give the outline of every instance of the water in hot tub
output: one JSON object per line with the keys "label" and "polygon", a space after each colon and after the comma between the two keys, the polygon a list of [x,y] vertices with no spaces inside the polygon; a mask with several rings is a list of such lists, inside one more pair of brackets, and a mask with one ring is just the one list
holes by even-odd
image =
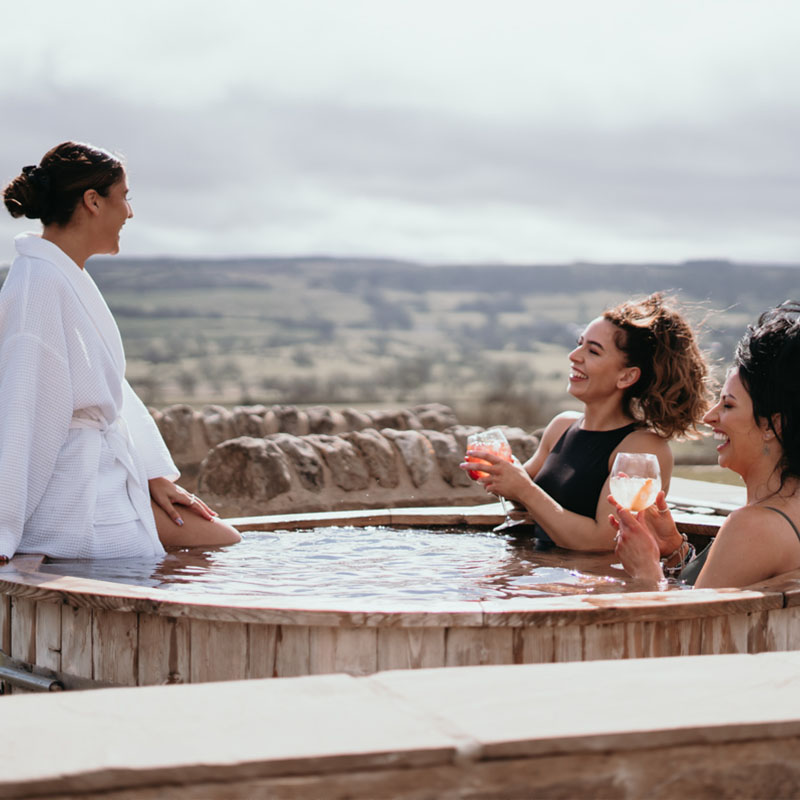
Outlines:
{"label": "water in hot tub", "polygon": [[519,534],[463,529],[410,529],[344,526],[296,530],[244,533],[242,542],[229,548],[172,550],[157,563],[130,559],[85,561],[48,559],[40,568],[44,572],[200,594],[228,594],[265,597],[370,598],[410,601],[474,601],[575,593],[625,591],[625,577],[613,553],[589,555],[558,550],[537,552],[531,539]]}

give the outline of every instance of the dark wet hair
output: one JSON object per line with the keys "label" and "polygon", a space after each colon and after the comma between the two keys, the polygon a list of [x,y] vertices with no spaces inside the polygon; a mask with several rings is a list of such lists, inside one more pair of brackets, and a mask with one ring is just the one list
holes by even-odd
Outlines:
{"label": "dark wet hair", "polygon": [[626,389],[623,395],[623,410],[627,415],[640,420],[665,439],[681,436],[697,437],[697,429],[710,405],[712,397],[709,385],[707,363],[699,348],[693,330],[681,313],[667,303],[659,292],[639,301],[629,301],[604,312],[602,317],[616,325],[615,343],[626,359],[626,366],[638,366],[641,374],[636,383]]}
{"label": "dark wet hair", "polygon": [[25,216],[30,219],[40,219],[45,226],[51,224],[64,225],[69,222],[79,202],[87,190],[93,189],[103,196],[107,196],[109,189],[124,175],[124,168],[120,159],[107,151],[87,144],[69,141],[58,145],[46,153],[39,164],[23,167],[22,172],[3,189],[3,198],[7,209],[14,218]]}
{"label": "dark wet hair", "polygon": [[755,325],[749,325],[735,352],[733,368],[737,369],[739,377],[751,398],[756,424],[765,421],[782,447],[782,454],[779,466],[781,473],[781,489],[789,477],[800,477],[800,301],[788,301],[763,313]]}

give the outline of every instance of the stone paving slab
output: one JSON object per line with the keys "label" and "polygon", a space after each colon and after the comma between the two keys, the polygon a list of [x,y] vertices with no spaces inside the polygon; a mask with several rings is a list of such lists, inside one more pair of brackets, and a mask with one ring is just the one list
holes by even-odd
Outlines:
{"label": "stone paving slab", "polygon": [[554,754],[735,741],[767,737],[800,736],[800,652],[724,655],[547,664],[518,667],[467,667],[456,670],[429,671],[424,677],[406,672],[385,672],[364,679],[381,685],[409,706],[426,710],[445,728],[471,740],[482,758],[504,758]]}
{"label": "stone paving slab", "polygon": [[0,697],[0,724],[4,732],[0,797],[84,792],[165,783],[215,781],[280,775],[397,767],[410,768],[453,760],[457,745],[452,736],[429,725],[428,717],[367,683],[343,674],[306,678],[286,678],[279,681],[249,681]]}
{"label": "stone paving slab", "polygon": [[[554,766],[561,762],[574,790],[584,780],[596,780],[596,758],[602,756],[608,787],[623,782],[631,754],[649,764],[669,751],[712,762],[717,778],[755,758],[763,766],[766,753],[795,753],[800,730],[800,652],[762,654],[388,672],[363,678],[333,675],[288,679],[21,696],[0,699],[0,714],[4,735],[0,797],[51,796],[87,796],[91,792],[122,792],[115,796],[193,797],[192,786],[205,785],[204,797],[244,797],[257,783],[265,798],[270,786],[294,786],[298,793],[279,796],[316,797],[327,784],[339,786],[333,797],[367,797],[363,792],[347,794],[348,780],[355,786],[368,776],[386,797],[401,778],[410,789],[403,797],[441,797],[425,790],[427,780],[463,786],[482,774],[482,794],[454,793],[446,796],[493,797],[492,790],[513,773],[522,781],[553,780]],[[787,772],[785,796],[799,796],[800,782]],[[498,773],[491,763],[506,765]]]}

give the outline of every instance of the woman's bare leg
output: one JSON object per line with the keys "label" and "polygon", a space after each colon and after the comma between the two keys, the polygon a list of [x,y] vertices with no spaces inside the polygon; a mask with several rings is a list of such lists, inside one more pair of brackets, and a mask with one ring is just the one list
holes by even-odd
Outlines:
{"label": "woman's bare leg", "polygon": [[207,520],[188,509],[181,507],[183,523],[182,527],[175,523],[160,506],[151,502],[159,537],[164,547],[220,546],[235,544],[241,541],[241,536],[236,529],[219,519]]}

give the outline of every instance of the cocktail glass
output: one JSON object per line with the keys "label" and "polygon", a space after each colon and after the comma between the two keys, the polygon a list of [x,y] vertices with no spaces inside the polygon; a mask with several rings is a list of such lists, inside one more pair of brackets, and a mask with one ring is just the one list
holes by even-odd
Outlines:
{"label": "cocktail glass", "polygon": [[654,503],[657,495],[661,488],[661,480],[658,460],[655,455],[648,453],[628,453],[622,452],[617,454],[612,467],[610,482],[611,493],[616,501],[625,508],[633,512],[641,511]]}

